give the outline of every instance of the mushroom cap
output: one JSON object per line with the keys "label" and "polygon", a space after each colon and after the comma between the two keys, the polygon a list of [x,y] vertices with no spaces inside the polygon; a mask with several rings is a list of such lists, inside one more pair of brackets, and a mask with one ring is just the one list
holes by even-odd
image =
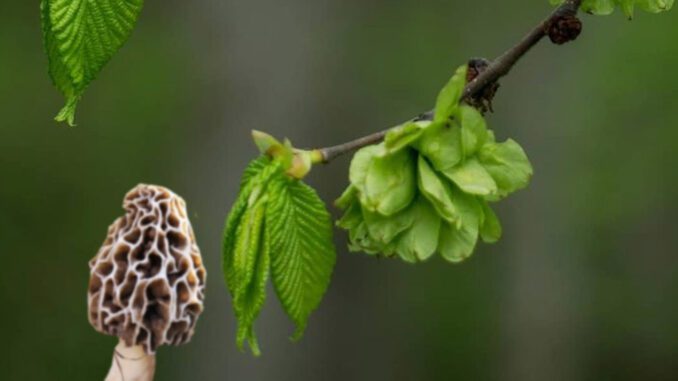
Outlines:
{"label": "mushroom cap", "polygon": [[119,337],[129,346],[142,345],[146,353],[152,354],[162,344],[178,345],[188,342],[192,336],[196,322],[203,309],[204,292],[206,273],[187,213],[184,200],[168,189],[160,186],[140,184],[126,194],[123,204],[126,213],[109,226],[107,237],[95,257],[89,262],[90,276],[88,292],[89,321],[96,330],[102,333]]}

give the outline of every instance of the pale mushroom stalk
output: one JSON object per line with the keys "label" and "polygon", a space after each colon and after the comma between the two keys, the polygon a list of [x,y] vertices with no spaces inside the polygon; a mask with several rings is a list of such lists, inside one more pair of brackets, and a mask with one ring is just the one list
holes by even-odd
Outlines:
{"label": "pale mushroom stalk", "polygon": [[196,322],[203,309],[204,292],[206,273],[187,213],[184,200],[166,188],[158,186],[140,184],[126,195],[123,204],[126,214],[115,221],[109,228],[107,237],[96,256],[90,262],[90,279],[88,291],[89,321],[97,331],[121,338],[113,354],[112,364],[106,381],[152,381],[155,370],[155,352],[160,345],[178,345],[188,342],[192,336]]}
{"label": "pale mushroom stalk", "polygon": [[156,359],[155,355],[146,353],[141,345],[131,346],[127,346],[122,339],[120,340],[114,351],[112,364],[108,374],[104,381],[152,381],[154,376]]}

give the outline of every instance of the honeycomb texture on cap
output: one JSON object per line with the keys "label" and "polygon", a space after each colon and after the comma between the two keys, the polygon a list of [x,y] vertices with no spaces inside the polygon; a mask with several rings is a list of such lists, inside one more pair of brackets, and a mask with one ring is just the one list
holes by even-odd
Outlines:
{"label": "honeycomb texture on cap", "polygon": [[128,346],[142,345],[146,353],[152,354],[162,344],[180,345],[190,340],[197,320],[203,309],[204,291],[206,274],[183,199],[164,187],[140,184],[125,195],[123,206],[126,212],[109,227],[107,237],[97,254],[89,263],[90,275],[88,295],[89,321],[96,330],[102,333],[120,337]]}

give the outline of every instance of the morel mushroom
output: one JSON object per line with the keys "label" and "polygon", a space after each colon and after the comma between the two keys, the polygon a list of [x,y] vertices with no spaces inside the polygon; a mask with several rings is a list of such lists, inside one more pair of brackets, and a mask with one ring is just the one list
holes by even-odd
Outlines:
{"label": "morel mushroom", "polygon": [[206,274],[183,199],[164,187],[140,184],[125,195],[123,204],[126,214],[118,219],[109,227],[107,237],[97,254],[90,262],[90,278],[88,292],[89,321],[96,330],[102,333],[119,337],[121,341],[114,352],[113,363],[105,381],[122,380],[152,380],[155,366],[155,351],[162,344],[178,345],[188,342],[192,336],[197,319],[203,309],[204,290]]}

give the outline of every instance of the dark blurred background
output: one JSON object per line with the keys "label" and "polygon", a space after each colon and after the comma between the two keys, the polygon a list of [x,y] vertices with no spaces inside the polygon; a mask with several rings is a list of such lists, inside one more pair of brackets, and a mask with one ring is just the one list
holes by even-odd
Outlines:
{"label": "dark blurred background", "polygon": [[[678,10],[656,16],[639,12],[632,23],[618,13],[608,17],[584,16],[584,33],[577,42],[559,48],[543,42],[503,82],[489,123],[501,139],[513,137],[525,147],[536,169],[532,185],[498,206],[506,235],[496,246],[483,245],[467,263],[451,265],[438,258],[417,266],[345,252],[346,233],[337,230],[338,263],[326,298],[311,319],[305,338],[295,345],[287,339],[294,329],[271,293],[257,327],[264,356],[256,359],[235,350],[235,323],[220,271],[220,246],[223,221],[236,193],[241,169],[257,154],[248,131],[259,128],[303,147],[331,145],[391,126],[432,107],[436,94],[457,66],[474,56],[495,57],[550,11],[547,1],[361,0],[193,0],[148,1],[132,38],[93,83],[80,104],[76,129],[57,125],[51,120],[64,102],[50,82],[42,48],[37,1],[5,1],[0,7],[0,258],[0,380],[98,380],[105,376],[116,339],[97,334],[88,324],[86,314],[87,263],[102,243],[108,225],[120,214],[123,194],[139,182],[163,184],[185,197],[209,273],[206,307],[191,345],[159,350],[157,380],[678,380],[678,218],[678,42]],[[337,197],[347,182],[348,157],[314,170],[308,179],[328,202]]]}

